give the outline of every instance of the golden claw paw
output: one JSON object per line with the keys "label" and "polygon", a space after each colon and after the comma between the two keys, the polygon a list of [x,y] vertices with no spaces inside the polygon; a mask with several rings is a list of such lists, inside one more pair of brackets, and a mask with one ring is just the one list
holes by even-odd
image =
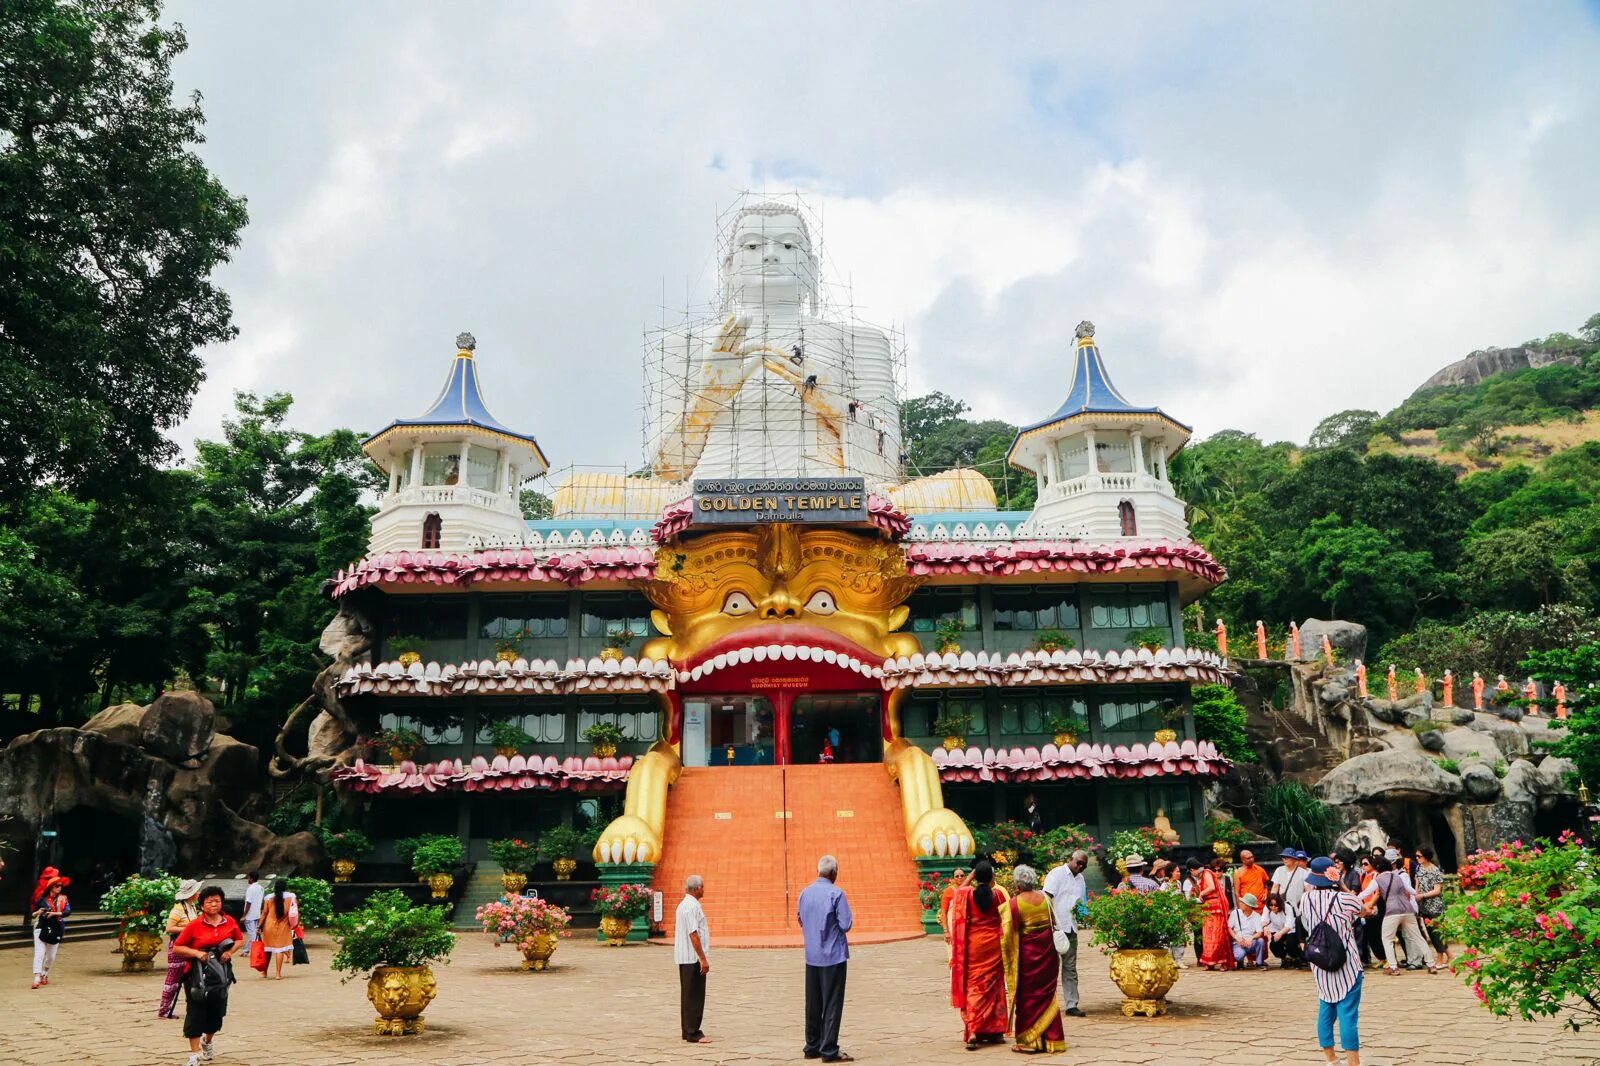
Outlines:
{"label": "golden claw paw", "polygon": [[912,834],[919,854],[924,856],[955,857],[972,855],[974,848],[973,835],[961,818],[948,808],[941,807],[929,810],[917,819]]}
{"label": "golden claw paw", "polygon": [[594,848],[593,857],[596,862],[615,863],[653,862],[658,860],[661,852],[660,836],[644,820],[632,815],[623,815],[613,820],[602,832]]}

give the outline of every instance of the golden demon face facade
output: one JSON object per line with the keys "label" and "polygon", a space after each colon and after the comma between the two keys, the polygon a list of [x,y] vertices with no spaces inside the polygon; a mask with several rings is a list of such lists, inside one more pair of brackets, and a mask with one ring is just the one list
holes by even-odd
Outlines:
{"label": "golden demon face facade", "polygon": [[715,672],[766,659],[771,648],[794,648],[794,658],[858,674],[896,655],[909,655],[920,649],[915,637],[897,631],[910,613],[901,603],[919,581],[906,575],[902,550],[869,533],[778,524],[759,528],[706,534],[658,551],[656,578],[644,591],[657,608],[651,619],[666,636],[648,642],[640,654],[655,659],[665,656],[681,671],[699,672],[696,681]]}

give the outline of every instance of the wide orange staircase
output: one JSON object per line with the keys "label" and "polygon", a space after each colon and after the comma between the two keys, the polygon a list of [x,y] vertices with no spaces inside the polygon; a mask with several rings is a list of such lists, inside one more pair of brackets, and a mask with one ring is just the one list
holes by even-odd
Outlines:
{"label": "wide orange staircase", "polygon": [[879,763],[823,766],[686,768],[668,795],[662,862],[657,866],[654,887],[663,892],[669,943],[686,876],[697,873],[706,878],[705,900],[713,947],[792,946],[803,942],[794,914],[799,891],[816,879],[817,858],[830,853],[840,861],[838,884],[846,892],[855,920],[849,939],[856,944],[908,939],[923,935],[916,867],[906,847],[898,789]]}

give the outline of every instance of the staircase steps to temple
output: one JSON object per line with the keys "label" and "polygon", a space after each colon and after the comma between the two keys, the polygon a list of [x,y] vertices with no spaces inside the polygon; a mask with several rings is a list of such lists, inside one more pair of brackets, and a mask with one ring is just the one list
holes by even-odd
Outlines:
{"label": "staircase steps to temple", "polygon": [[503,867],[492,860],[482,860],[477,863],[476,870],[465,886],[454,911],[453,926],[457,929],[482,929],[475,917],[478,907],[499,900],[505,895],[501,879],[504,872]]}
{"label": "staircase steps to temple", "polygon": [[[115,916],[91,911],[75,911],[67,920],[67,937],[64,943],[70,944],[77,941],[115,939],[119,933],[120,921]],[[0,950],[19,948],[32,949],[32,925],[24,925],[23,917],[17,913],[0,916]]]}
{"label": "staircase steps to temple", "polygon": [[669,793],[662,861],[657,867],[654,887],[663,892],[667,943],[671,942],[676,907],[687,875],[700,874],[706,880],[706,908],[714,947],[792,946],[803,942],[794,914],[798,893],[816,878],[816,862],[824,854],[833,854],[840,863],[839,886],[845,890],[856,921],[849,940],[857,944],[914,938],[923,935],[916,867],[906,847],[899,792],[880,763],[823,766],[686,768]]}

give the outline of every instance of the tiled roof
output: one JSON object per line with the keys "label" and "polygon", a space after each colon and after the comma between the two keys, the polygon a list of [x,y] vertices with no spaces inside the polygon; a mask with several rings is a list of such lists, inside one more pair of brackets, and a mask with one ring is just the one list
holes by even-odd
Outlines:
{"label": "tiled roof", "polygon": [[356,792],[459,792],[542,789],[547,790],[597,791],[618,789],[624,786],[633,761],[631,756],[599,758],[570,756],[563,760],[550,756],[496,755],[491,762],[478,755],[465,764],[459,759],[447,759],[419,766],[409,759],[390,766],[369,764],[359,759],[352,765],[335,769],[331,776],[335,785]]}
{"label": "tiled roof", "polygon": [[1039,748],[936,750],[931,754],[944,782],[1025,782],[1080,779],[1135,779],[1163,776],[1221,777],[1231,765],[1210,741],[1185,741],[1138,743],[1128,746],[1084,743],[1060,748],[1048,743]]}

